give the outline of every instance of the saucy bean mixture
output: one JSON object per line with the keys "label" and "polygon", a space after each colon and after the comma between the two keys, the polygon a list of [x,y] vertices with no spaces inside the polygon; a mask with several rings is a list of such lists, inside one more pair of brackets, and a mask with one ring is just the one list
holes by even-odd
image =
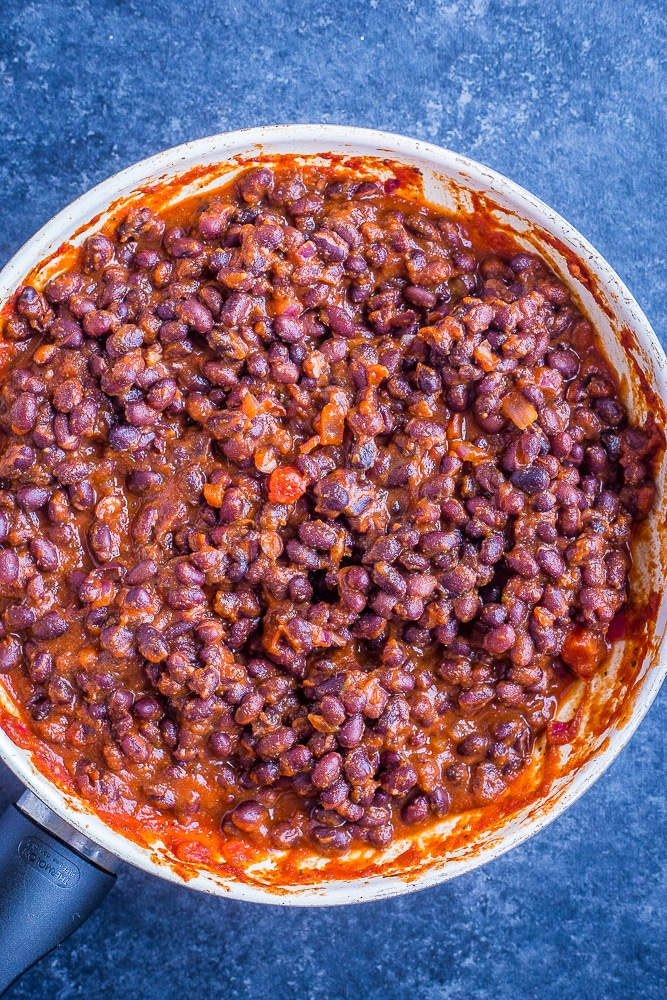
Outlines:
{"label": "saucy bean mixture", "polygon": [[650,464],[659,433],[630,425],[611,370],[568,290],[538,257],[519,249],[494,254],[466,221],[396,194],[397,181],[363,181],[286,161],[249,170],[213,195],[158,214],[140,203],[113,229],[88,237],[73,264],[41,290],[25,284],[5,315],[4,338],[11,343],[0,392],[0,672],[21,703],[30,730],[61,758],[78,793],[99,808],[284,849],[303,843],[327,851],[344,851],[355,839],[379,847],[432,818],[493,802],[525,765],[540,733],[558,745],[576,737],[576,723],[554,722],[559,700],[576,677],[590,679],[607,654],[606,630],[625,602],[633,525],[648,514],[655,496]]}

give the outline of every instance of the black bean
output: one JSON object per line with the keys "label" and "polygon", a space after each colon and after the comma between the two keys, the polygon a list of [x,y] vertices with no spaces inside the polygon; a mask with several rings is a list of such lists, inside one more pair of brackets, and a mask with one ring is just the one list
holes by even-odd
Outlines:
{"label": "black bean", "polygon": [[230,757],[233,749],[233,744],[230,737],[226,732],[218,731],[211,734],[209,738],[209,746],[213,754],[216,758],[223,759]]}
{"label": "black bean", "polygon": [[511,478],[512,484],[518,489],[531,496],[538,494],[547,488],[549,484],[549,474],[545,469],[539,466],[535,466],[527,469],[520,469],[512,473]]}
{"label": "black bean", "polygon": [[144,763],[149,760],[151,753],[151,749],[149,744],[140,734],[129,733],[122,738],[120,745],[123,754],[136,763]]}
{"label": "black bean", "polygon": [[239,706],[234,715],[235,721],[241,725],[246,725],[256,720],[259,716],[264,704],[264,699],[262,695],[257,692],[252,692],[247,694],[243,697]]}
{"label": "black bean", "polygon": [[90,547],[98,562],[109,562],[114,556],[114,540],[110,529],[108,525],[101,521],[94,521],[89,530],[88,535]]}
{"label": "black bean", "polygon": [[443,585],[450,595],[455,596],[462,595],[473,587],[475,580],[475,572],[468,567],[461,565],[454,569],[443,573],[441,580]]}
{"label": "black bean", "polygon": [[168,251],[171,256],[178,259],[198,257],[203,251],[203,244],[197,239],[182,236],[171,239],[168,244]]}
{"label": "black bean", "polygon": [[268,822],[269,815],[267,809],[257,801],[253,800],[246,800],[238,805],[232,812],[231,817],[232,821],[237,828],[246,833],[253,833],[257,831]]}
{"label": "black bean", "polygon": [[303,522],[299,527],[299,536],[302,542],[306,545],[316,549],[325,550],[329,549],[336,542],[337,536],[335,530],[324,522],[319,520]]}
{"label": "black bean", "polygon": [[17,581],[19,574],[19,560],[15,552],[8,549],[0,551],[0,583],[6,585],[12,585]]}
{"label": "black bean", "polygon": [[430,806],[432,811],[436,816],[443,817],[449,812],[451,801],[448,793],[443,787],[439,786],[430,791],[428,795]]}
{"label": "black bean", "polygon": [[133,646],[134,639],[132,631],[128,627],[121,625],[109,626],[103,630],[100,636],[100,645],[113,656],[117,658],[123,658],[129,654]]}
{"label": "black bean", "polygon": [[262,200],[270,190],[273,185],[273,176],[270,170],[266,167],[261,167],[249,170],[240,177],[236,182],[240,193],[244,200],[250,204],[254,204]]}
{"label": "black bean", "polygon": [[406,795],[417,783],[418,777],[416,770],[410,764],[402,764],[386,771],[382,777],[381,785],[383,789],[391,795],[402,796]]}
{"label": "black bean", "polygon": [[362,714],[353,714],[341,725],[337,735],[338,742],[342,747],[351,748],[358,746],[363,737],[365,726]]}
{"label": "black bean", "polygon": [[110,429],[108,437],[109,445],[114,449],[118,451],[131,451],[137,448],[141,441],[141,431],[136,427],[119,424],[117,424]]}
{"label": "black bean", "polygon": [[29,549],[30,553],[34,559],[37,568],[43,571],[50,572],[54,571],[58,568],[59,562],[58,550],[55,545],[43,538],[36,538],[30,541]]}
{"label": "black bean", "polygon": [[327,826],[317,825],[312,828],[312,838],[322,847],[337,852],[342,852],[348,849],[351,841],[351,834],[348,830],[341,828],[332,828]]}
{"label": "black bean", "polygon": [[176,610],[188,610],[206,603],[206,594],[199,586],[191,586],[189,587],[182,587],[169,593],[167,599],[170,606]]}
{"label": "black bean", "polygon": [[176,308],[176,313],[179,319],[187,324],[200,334],[207,334],[212,330],[214,323],[213,317],[207,307],[200,302],[193,298],[189,298],[180,303]]}
{"label": "black bean", "polygon": [[417,793],[403,807],[401,814],[403,821],[409,825],[416,825],[423,822],[428,817],[430,810],[429,798],[424,793]]}
{"label": "black bean", "polygon": [[545,547],[542,547],[537,550],[536,557],[540,567],[548,576],[558,579],[565,573],[566,567],[565,562],[556,550]]}
{"label": "black bean", "polygon": [[83,263],[84,271],[88,274],[98,271],[109,265],[114,257],[114,245],[108,238],[101,234],[97,234],[90,237],[85,241],[83,249]]}
{"label": "black bean", "polygon": [[374,564],[372,574],[372,578],[380,588],[393,597],[402,597],[406,594],[407,588],[406,582],[398,570],[388,563],[380,561]]}
{"label": "black bean", "polygon": [[160,718],[163,713],[160,704],[156,698],[151,695],[145,695],[135,701],[133,705],[134,714],[143,720],[154,720]]}
{"label": "black bean", "polygon": [[321,789],[326,788],[334,782],[341,773],[342,761],[340,754],[334,752],[330,752],[323,755],[314,767],[312,774],[312,781],[315,787]]}
{"label": "black bean", "polygon": [[290,749],[296,741],[296,733],[291,729],[286,727],[282,727],[272,732],[267,734],[259,739],[256,748],[259,755],[265,759],[272,759],[280,757]]}
{"label": "black bean", "polygon": [[150,625],[146,624],[139,626],[136,634],[137,644],[139,651],[143,657],[151,662],[156,663],[160,662],[166,659],[169,654],[169,646],[166,640],[159,631]]}
{"label": "black bean", "polygon": [[297,744],[282,754],[279,760],[279,764],[281,773],[291,777],[308,771],[312,768],[313,756],[311,750],[307,747],[301,744]]}
{"label": "black bean", "polygon": [[44,652],[38,652],[31,660],[29,666],[29,672],[31,680],[37,684],[43,684],[48,680],[53,670],[54,664],[53,658],[50,653]]}
{"label": "black bean", "polygon": [[45,488],[37,486],[27,486],[20,489],[16,495],[16,500],[21,509],[27,511],[36,511],[45,505],[48,501],[51,495],[51,491]]}
{"label": "black bean", "polygon": [[349,494],[342,484],[334,480],[327,480],[325,479],[316,484],[314,491],[318,501],[317,509],[323,513],[337,514],[348,506],[350,498]]}
{"label": "black bean", "polygon": [[38,409],[38,405],[36,397],[32,393],[26,392],[20,394],[12,406],[9,414],[13,430],[17,433],[22,434],[28,433],[35,425],[37,419]]}
{"label": "black bean", "polygon": [[65,634],[68,629],[68,622],[57,612],[49,612],[36,622],[32,628],[32,634],[36,639],[43,640],[49,640],[57,638]]}
{"label": "black bean", "polygon": [[340,263],[346,258],[349,253],[349,248],[344,240],[332,233],[325,230],[319,230],[311,235],[311,240],[315,245],[321,257],[328,262],[336,263]]}

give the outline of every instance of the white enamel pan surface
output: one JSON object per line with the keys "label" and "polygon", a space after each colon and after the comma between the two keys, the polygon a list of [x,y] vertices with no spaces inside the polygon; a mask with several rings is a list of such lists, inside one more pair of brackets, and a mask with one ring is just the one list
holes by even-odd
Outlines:
{"label": "white enamel pan surface", "polygon": [[[544,828],[592,785],[625,746],[653,701],[667,670],[663,637],[667,613],[662,587],[667,574],[667,547],[663,539],[665,518],[665,462],[658,471],[658,501],[635,546],[631,586],[635,611],[644,622],[642,631],[615,642],[611,659],[584,694],[582,735],[572,747],[548,752],[538,743],[532,765],[516,781],[491,822],[481,810],[448,819],[411,840],[394,843],[384,851],[354,848],[348,861],[327,861],[316,855],[303,857],[297,878],[283,879],[278,857],[249,865],[239,877],[219,867],[213,871],[175,857],[160,842],[145,846],[134,842],[102,821],[84,801],[63,790],[38,768],[30,752],[18,747],[0,728],[0,757],[29,789],[71,826],[116,856],[151,873],[205,891],[244,900],[305,906],[342,904],[392,896],[442,882],[496,858]],[[251,129],[197,140],[157,154],[109,178],[64,209],[24,245],[0,273],[0,304],[6,301],[25,277],[43,261],[38,280],[42,283],[58,271],[57,251],[63,244],[78,245],[108,217],[109,206],[141,199],[140,190],[188,174],[178,198],[221,184],[254,158],[289,153],[328,163],[331,155],[388,159],[420,169],[427,199],[446,210],[471,211],[480,195],[499,224],[512,230],[520,244],[541,254],[568,285],[601,336],[607,354],[619,377],[623,398],[635,421],[641,422],[650,411],[661,419],[661,400],[667,400],[667,360],[648,321],[622,281],[582,235],[545,204],[503,176],[463,156],[431,144],[388,133],[339,126],[297,125]],[[0,706],[11,716],[19,715],[0,679]],[[569,718],[577,705],[562,705],[559,717]],[[569,699],[581,700],[581,689]]]}

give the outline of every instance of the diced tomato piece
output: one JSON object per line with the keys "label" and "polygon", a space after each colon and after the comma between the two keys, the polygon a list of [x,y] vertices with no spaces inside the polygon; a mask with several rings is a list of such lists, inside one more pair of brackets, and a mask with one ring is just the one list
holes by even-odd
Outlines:
{"label": "diced tomato piece", "polygon": [[624,638],[627,627],[627,618],[624,612],[617,614],[610,624],[607,633],[607,639],[611,642]]}
{"label": "diced tomato piece", "polygon": [[211,862],[211,852],[209,848],[201,844],[187,842],[183,842],[178,844],[174,851],[176,855],[180,860],[191,863],[205,865]]}
{"label": "diced tomato piece", "polygon": [[589,679],[594,675],[608,651],[607,646],[602,636],[595,632],[582,626],[576,625],[566,637],[561,652],[561,657],[565,664],[573,670],[576,674],[584,679]]}
{"label": "diced tomato piece", "polygon": [[554,720],[549,722],[547,726],[547,740],[549,744],[559,746],[571,743],[578,733],[582,719],[582,710],[581,707],[570,721],[562,721]]}
{"label": "diced tomato piece", "polygon": [[269,478],[268,489],[269,498],[273,503],[289,504],[293,503],[305,493],[308,485],[307,481],[294,466],[286,466],[275,469]]}
{"label": "diced tomato piece", "polygon": [[222,848],[224,856],[233,864],[244,865],[252,862],[256,856],[257,852],[255,848],[243,841],[235,839],[229,838],[225,843]]}

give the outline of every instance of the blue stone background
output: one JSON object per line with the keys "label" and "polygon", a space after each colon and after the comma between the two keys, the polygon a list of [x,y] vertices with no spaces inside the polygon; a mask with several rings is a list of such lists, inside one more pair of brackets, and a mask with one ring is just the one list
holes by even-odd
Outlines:
{"label": "blue stone background", "polygon": [[[185,140],[240,127],[279,122],[330,122],[382,128],[441,143],[493,166],[545,199],[585,234],[626,280],[665,343],[667,332],[666,256],[667,10],[663,0],[313,0],[96,0],[2,0],[0,18],[0,264],[66,203],[103,178],[138,159]],[[665,787],[667,692],[662,693],[624,754],[582,801],[525,846],[454,883],[398,899],[342,909],[292,910],[209,898],[124,867],[112,894],[85,926],[12,988],[11,1000],[58,1000],[104,997],[108,1000],[243,1000],[260,996],[300,1000],[514,1000],[518,999],[663,1000],[667,995],[667,796]],[[19,793],[17,781],[0,764],[0,807]]]}

